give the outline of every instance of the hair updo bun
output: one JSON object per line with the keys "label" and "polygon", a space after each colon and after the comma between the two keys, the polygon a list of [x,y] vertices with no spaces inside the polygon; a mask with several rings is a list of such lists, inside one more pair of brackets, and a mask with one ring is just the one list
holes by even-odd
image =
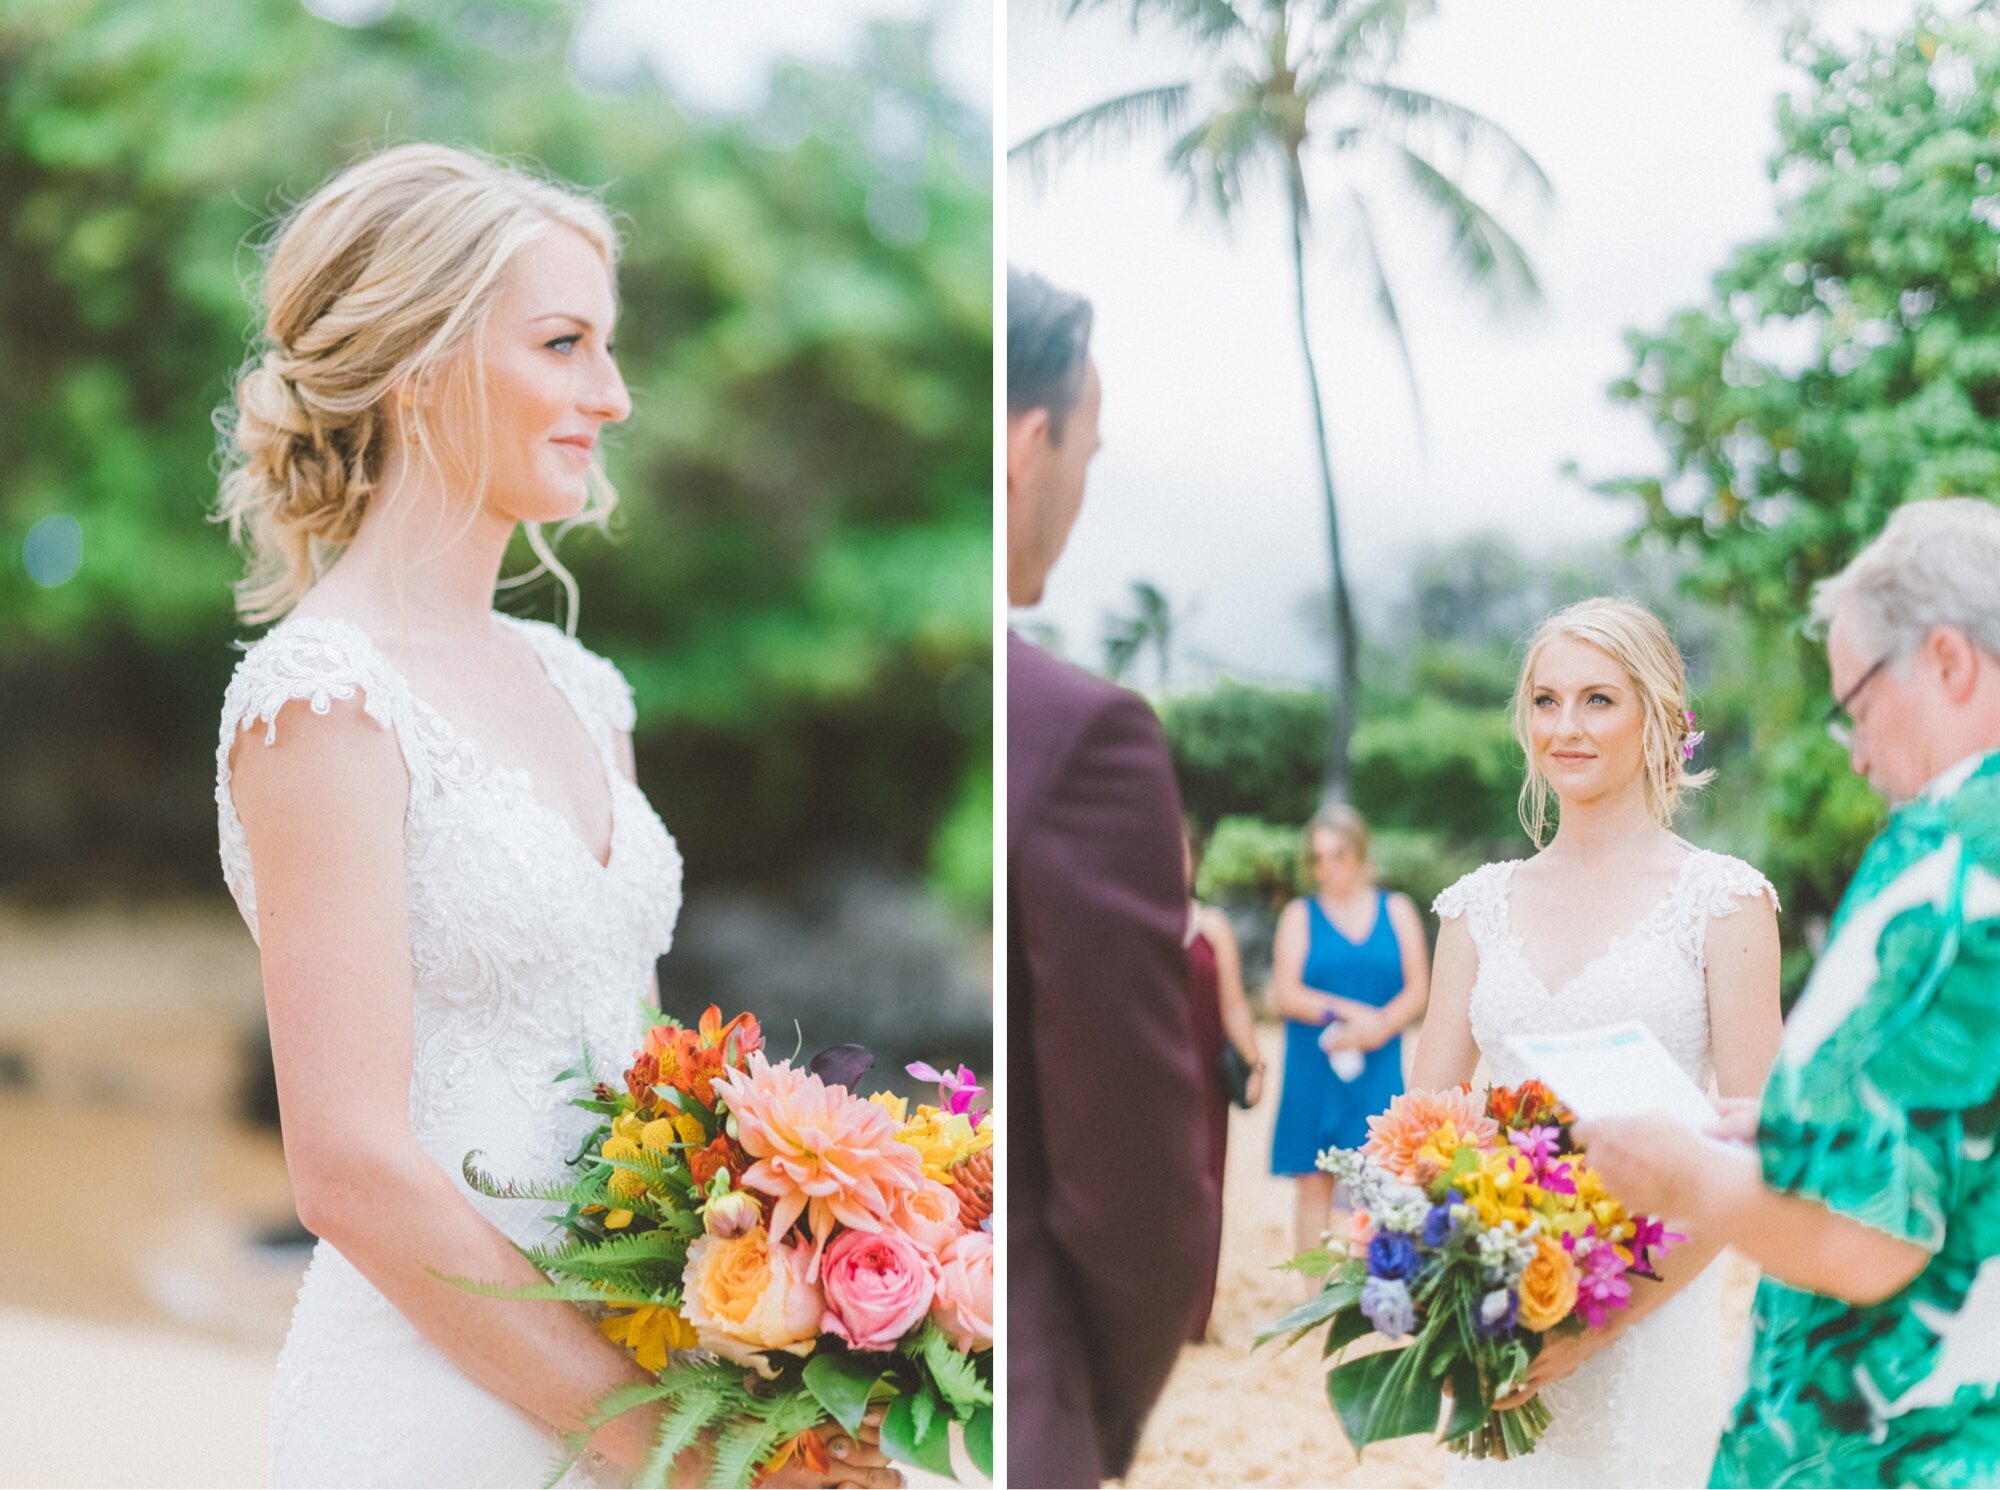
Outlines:
{"label": "hair updo bun", "polygon": [[[217,515],[248,553],[246,575],[237,587],[238,612],[248,622],[274,619],[292,608],[356,534],[383,472],[393,391],[421,379],[465,409],[482,437],[486,395],[475,357],[459,355],[475,345],[513,255],[555,225],[574,230],[615,265],[616,233],[602,205],[574,190],[470,152],[434,145],[406,145],[370,156],[338,174],[285,219],[269,246],[262,284],[265,317],[258,347],[235,385],[232,403],[217,415],[225,452]],[[485,486],[474,437],[475,458],[446,485],[476,504]],[[591,517],[601,521],[616,498],[600,478]],[[404,411],[420,438],[426,431],[422,407]],[[437,440],[419,439],[428,460],[439,460]]]}

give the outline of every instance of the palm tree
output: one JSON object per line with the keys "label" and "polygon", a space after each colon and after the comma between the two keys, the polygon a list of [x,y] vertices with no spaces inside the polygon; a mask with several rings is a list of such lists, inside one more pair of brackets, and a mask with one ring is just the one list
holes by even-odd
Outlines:
{"label": "palm tree", "polygon": [[1289,228],[1296,327],[1304,362],[1327,526],[1335,682],[1325,794],[1329,802],[1347,800],[1360,645],[1343,561],[1329,442],[1307,312],[1306,243],[1316,223],[1331,215],[1344,220],[1352,232],[1353,259],[1393,337],[1413,402],[1418,398],[1414,366],[1377,235],[1371,193],[1382,167],[1444,227],[1460,277],[1499,298],[1539,298],[1539,283],[1522,247],[1497,218],[1454,178],[1476,158],[1492,159],[1546,200],[1553,194],[1541,167],[1502,127],[1474,111],[1390,79],[1410,27],[1433,9],[1434,0],[1059,0],[1069,16],[1112,7],[1129,10],[1134,27],[1153,21],[1200,44],[1210,65],[1203,76],[1106,99],[1023,139],[1009,154],[1038,180],[1081,151],[1159,132],[1170,136],[1164,164],[1225,219],[1240,209],[1255,173],[1274,167],[1284,190]]}
{"label": "palm tree", "polygon": [[1130,615],[1107,617],[1104,629],[1104,648],[1107,671],[1114,681],[1122,681],[1142,653],[1150,648],[1154,655],[1159,686],[1165,687],[1169,679],[1174,617],[1171,604],[1157,587],[1146,581],[1134,581],[1131,586],[1134,607]]}

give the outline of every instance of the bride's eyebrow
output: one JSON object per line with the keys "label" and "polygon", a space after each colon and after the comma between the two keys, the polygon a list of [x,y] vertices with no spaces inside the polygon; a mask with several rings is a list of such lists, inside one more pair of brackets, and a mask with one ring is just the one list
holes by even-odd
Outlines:
{"label": "bride's eyebrow", "polygon": [[531,318],[529,324],[538,324],[545,321],[559,320],[571,322],[589,331],[597,330],[596,324],[589,317],[566,311],[556,311],[542,314]]}

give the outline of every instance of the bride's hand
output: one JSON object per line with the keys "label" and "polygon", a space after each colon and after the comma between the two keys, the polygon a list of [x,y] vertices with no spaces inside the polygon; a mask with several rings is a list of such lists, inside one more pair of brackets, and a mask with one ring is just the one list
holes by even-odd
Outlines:
{"label": "bride's hand", "polygon": [[886,1408],[881,1403],[868,1409],[858,1433],[851,1437],[835,1424],[825,1424],[826,1446],[833,1463],[826,1474],[817,1474],[795,1459],[780,1470],[757,1481],[759,1487],[774,1487],[778,1490],[820,1490],[824,1487],[854,1487],[858,1490],[897,1490],[906,1483],[902,1474],[893,1468],[880,1446],[880,1427]]}
{"label": "bride's hand", "polygon": [[1617,1331],[1614,1326],[1587,1330],[1581,1333],[1557,1336],[1548,1340],[1531,1365],[1521,1386],[1514,1393],[1495,1399],[1494,1410],[1510,1410],[1522,1406],[1551,1384],[1568,1376],[1605,1345]]}

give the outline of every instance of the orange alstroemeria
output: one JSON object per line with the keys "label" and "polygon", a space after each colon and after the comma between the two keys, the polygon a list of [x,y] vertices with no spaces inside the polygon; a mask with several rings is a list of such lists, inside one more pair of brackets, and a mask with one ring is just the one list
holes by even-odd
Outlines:
{"label": "orange alstroemeria", "polygon": [[783,1444],[761,1468],[759,1478],[774,1475],[796,1458],[811,1477],[817,1479],[830,1478],[832,1471],[832,1460],[818,1429],[807,1429]]}

